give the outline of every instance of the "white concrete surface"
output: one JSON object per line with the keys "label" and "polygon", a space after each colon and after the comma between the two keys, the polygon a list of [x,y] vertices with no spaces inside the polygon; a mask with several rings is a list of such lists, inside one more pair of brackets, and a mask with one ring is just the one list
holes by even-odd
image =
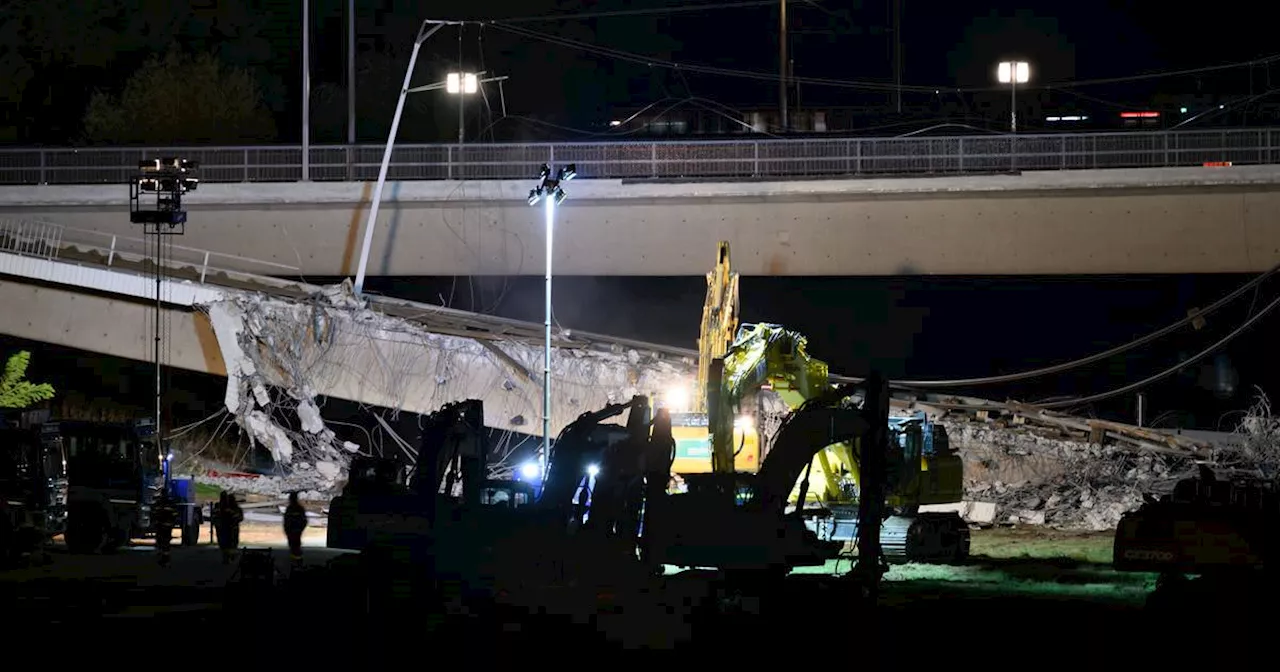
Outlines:
{"label": "white concrete surface", "polygon": [[[570,197],[556,218],[555,271],[558,275],[702,276],[713,262],[717,242],[730,241],[739,272],[753,276],[1015,275],[1207,273],[1246,273],[1264,270],[1280,260],[1280,166],[1034,172],[1024,174],[923,178],[661,183],[579,179],[567,184]],[[370,275],[541,275],[546,244],[542,208],[529,208],[524,199],[533,181],[413,181],[388,184],[369,260]],[[191,219],[181,245],[215,252],[214,264],[232,270],[281,275],[352,276],[356,271],[371,188],[369,183],[208,184],[188,197]],[[78,231],[65,239],[104,247],[111,237],[137,236],[137,227],[128,221],[124,186],[0,187],[0,217],[57,223]]]}

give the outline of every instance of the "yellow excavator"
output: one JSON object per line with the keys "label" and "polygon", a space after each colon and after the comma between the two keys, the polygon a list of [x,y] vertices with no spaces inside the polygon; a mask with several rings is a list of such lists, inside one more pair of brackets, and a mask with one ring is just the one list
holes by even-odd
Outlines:
{"label": "yellow excavator", "polygon": [[[716,266],[706,275],[707,289],[698,341],[699,354],[697,380],[692,389],[678,386],[658,397],[658,403],[671,413],[672,431],[676,444],[672,472],[677,475],[707,473],[712,472],[712,457],[707,411],[707,389],[712,361],[723,357],[734,340],[739,324],[739,275],[731,268],[729,243],[722,241],[719,245]],[[733,471],[754,473],[758,470],[761,457],[761,442],[755,427],[754,414],[744,414],[735,418],[733,430],[736,446]]]}
{"label": "yellow excavator", "polygon": [[[699,342],[699,375],[695,394],[678,391],[664,399],[668,404],[686,402],[691,411],[670,407],[676,448],[672,471],[683,478],[703,474],[758,473],[761,463],[761,440],[754,421],[757,392],[772,389],[793,411],[833,390],[826,363],[808,356],[806,337],[774,324],[738,325],[738,275],[730,270],[728,242],[720,242],[717,266],[707,277],[708,289]],[[958,561],[968,556],[969,538],[967,526],[956,513],[919,513],[920,505],[959,503],[963,495],[963,463],[947,442],[945,429],[920,415],[888,418],[889,443],[896,448],[887,462],[885,501],[893,515],[884,521],[880,535],[882,549],[889,561]],[[857,441],[833,444],[818,452],[790,494],[790,506],[804,517],[808,528],[831,542],[856,540],[860,479]]]}

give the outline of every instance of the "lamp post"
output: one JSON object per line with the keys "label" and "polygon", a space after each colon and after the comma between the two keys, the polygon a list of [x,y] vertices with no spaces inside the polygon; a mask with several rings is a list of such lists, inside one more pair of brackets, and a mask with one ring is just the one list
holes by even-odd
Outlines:
{"label": "lamp post", "polygon": [[1017,133],[1016,96],[1016,88],[1018,84],[1024,84],[1028,82],[1030,77],[1029,63],[1020,61],[1008,61],[999,63],[997,71],[997,78],[1000,83],[1010,85],[1011,97],[1011,110],[1010,115],[1011,133]]}
{"label": "lamp post", "polygon": [[543,164],[540,171],[540,183],[528,193],[528,204],[532,206],[544,200],[546,246],[545,269],[544,367],[543,378],[544,393],[543,406],[543,446],[539,459],[539,475],[545,479],[550,448],[551,396],[552,308],[552,281],[553,241],[555,210],[567,197],[560,184],[576,178],[576,164],[570,164],[561,168],[554,174],[551,165]]}
{"label": "lamp post", "polygon": [[302,137],[301,141],[302,149],[302,182],[310,181],[310,163],[309,159],[310,141],[310,15],[309,8],[310,0],[302,0],[302,107]]}
{"label": "lamp post", "polygon": [[446,85],[447,93],[458,96],[459,103],[458,108],[458,144],[461,145],[464,141],[464,112],[466,96],[474,94],[478,91],[478,77],[476,73],[466,73],[452,72],[447,74]]}
{"label": "lamp post", "polygon": [[[425,20],[421,26],[412,50],[385,147],[365,226],[361,252],[353,291],[358,296],[362,294],[368,259],[377,219],[378,212],[406,96],[410,93],[451,88],[449,78],[444,81],[418,87],[409,88],[415,64],[421,47],[424,42],[446,25],[461,25],[461,22],[451,21]],[[468,83],[466,77],[461,77],[452,84],[463,92],[470,86],[473,91],[478,90],[478,83],[497,82],[505,80],[506,76],[483,79],[477,79],[483,72],[472,76],[477,78]]]}

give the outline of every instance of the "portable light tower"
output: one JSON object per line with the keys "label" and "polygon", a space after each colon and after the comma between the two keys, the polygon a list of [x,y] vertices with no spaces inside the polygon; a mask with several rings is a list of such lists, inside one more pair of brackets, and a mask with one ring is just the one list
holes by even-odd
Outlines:
{"label": "portable light tower", "polygon": [[545,163],[541,166],[539,178],[541,182],[529,192],[528,202],[531,207],[541,201],[545,201],[545,224],[546,246],[545,271],[545,327],[544,361],[543,446],[539,461],[539,477],[545,479],[550,447],[551,395],[550,381],[552,338],[551,328],[552,322],[552,291],[553,231],[555,208],[568,197],[560,185],[576,177],[576,164],[569,164],[554,172],[550,165]]}
{"label": "portable light tower", "polygon": [[171,254],[171,244],[166,243],[166,236],[184,235],[188,215],[182,204],[183,195],[198,188],[199,181],[195,174],[199,164],[185,159],[171,157],[139,162],[138,171],[130,181],[130,221],[142,225],[146,238],[154,237],[154,253],[152,257],[155,287],[154,321],[155,427],[156,444],[167,487],[170,476],[168,449],[163,439],[162,426],[162,410],[163,390],[161,370],[162,366],[162,287],[166,254]]}

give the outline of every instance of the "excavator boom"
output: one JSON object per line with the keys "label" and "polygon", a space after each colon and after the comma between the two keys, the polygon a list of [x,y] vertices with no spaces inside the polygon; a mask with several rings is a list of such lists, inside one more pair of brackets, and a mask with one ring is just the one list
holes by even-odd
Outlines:
{"label": "excavator boom", "polygon": [[710,379],[710,369],[712,361],[724,357],[734,338],[738,326],[739,302],[739,275],[731,270],[729,244],[726,240],[719,243],[717,263],[711,272],[707,273],[707,290],[698,340],[699,350],[697,391],[691,400],[693,413],[706,413],[706,393]]}

